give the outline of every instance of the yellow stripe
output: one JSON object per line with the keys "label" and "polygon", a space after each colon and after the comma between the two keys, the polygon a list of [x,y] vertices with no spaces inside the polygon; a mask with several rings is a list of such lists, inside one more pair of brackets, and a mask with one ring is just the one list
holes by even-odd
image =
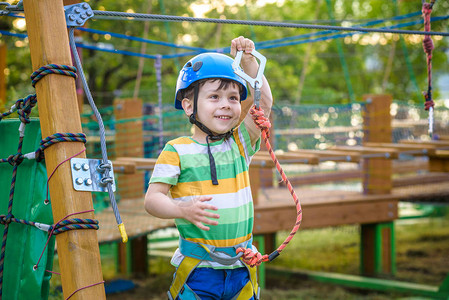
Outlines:
{"label": "yellow stripe", "polygon": [[250,186],[248,173],[249,172],[245,171],[237,175],[237,178],[233,178],[223,179],[218,180],[219,185],[213,185],[211,180],[198,181],[194,182],[178,182],[176,186],[172,187],[171,192],[173,198],[178,198],[192,195],[192,186],[195,186],[195,190],[200,190],[202,195],[208,195],[228,193],[235,193],[244,188]]}
{"label": "yellow stripe", "polygon": [[196,142],[194,141],[188,137],[180,137],[178,138],[177,138],[169,142],[171,145],[184,144],[191,144]]}
{"label": "yellow stripe", "polygon": [[166,164],[170,165],[179,166],[180,165],[180,161],[179,156],[177,152],[165,151],[163,151],[161,155],[159,157],[157,161],[157,164]]}
{"label": "yellow stripe", "polygon": [[234,239],[220,240],[208,240],[201,238],[187,238],[188,241],[196,242],[199,243],[206,244],[218,247],[231,247],[249,240],[251,237],[251,233],[246,236]]}
{"label": "yellow stripe", "polygon": [[240,154],[241,156],[245,157],[245,155],[244,148],[239,136],[239,131],[241,130],[239,127],[239,130],[234,131],[234,135],[235,141],[239,149]]}

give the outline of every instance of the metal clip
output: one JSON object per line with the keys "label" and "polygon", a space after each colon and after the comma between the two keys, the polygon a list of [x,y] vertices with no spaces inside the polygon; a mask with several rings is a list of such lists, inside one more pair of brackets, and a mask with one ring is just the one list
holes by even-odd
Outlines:
{"label": "metal clip", "polygon": [[257,107],[261,96],[260,89],[263,83],[263,75],[266,63],[266,59],[264,56],[254,49],[253,49],[251,53],[255,58],[259,59],[259,68],[255,78],[253,78],[246,74],[240,66],[241,58],[242,60],[243,51],[238,51],[236,55],[235,59],[232,65],[235,74],[236,74],[249,83],[254,90],[254,101]]}
{"label": "metal clip", "polygon": [[84,25],[85,21],[94,16],[94,14],[91,8],[88,3],[79,3],[77,4],[69,5],[64,7],[67,26],[78,27]]}

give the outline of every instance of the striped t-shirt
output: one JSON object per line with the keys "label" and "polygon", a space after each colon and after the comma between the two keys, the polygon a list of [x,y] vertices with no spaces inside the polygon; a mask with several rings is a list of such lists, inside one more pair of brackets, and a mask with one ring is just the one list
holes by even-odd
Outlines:
{"label": "striped t-shirt", "polygon": [[[252,148],[249,134],[243,122],[234,132],[231,138],[210,143],[211,152],[215,160],[218,181],[218,185],[212,185],[207,145],[199,143],[189,137],[181,137],[168,142],[161,153],[154,168],[150,183],[165,183],[171,185],[170,192],[172,199],[180,201],[188,201],[202,195],[214,197],[208,203],[219,208],[213,212],[219,214],[218,225],[209,225],[210,231],[203,231],[185,219],[174,219],[181,237],[187,240],[220,247],[227,247],[237,245],[250,239],[253,228],[253,205],[248,170],[252,156],[259,150],[260,138]],[[243,266],[239,260],[232,266],[223,266],[217,263],[205,261],[200,265],[218,268],[233,268]],[[183,257],[178,248],[173,257],[172,264],[178,266]]]}

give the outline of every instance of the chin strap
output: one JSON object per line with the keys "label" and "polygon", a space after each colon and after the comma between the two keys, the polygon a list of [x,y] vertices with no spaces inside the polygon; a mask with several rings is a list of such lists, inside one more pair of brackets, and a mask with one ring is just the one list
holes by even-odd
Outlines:
{"label": "chin strap", "polygon": [[199,121],[196,119],[197,109],[197,102],[199,91],[199,87],[197,83],[195,83],[194,88],[194,106],[193,113],[189,117],[190,123],[195,125],[202,131],[207,134],[206,138],[208,153],[209,160],[210,164],[211,178],[213,185],[219,185],[218,181],[215,161],[210,148],[209,140],[213,141],[217,141],[223,139],[227,139],[231,137],[233,133],[233,129],[223,134],[215,135],[212,131]]}

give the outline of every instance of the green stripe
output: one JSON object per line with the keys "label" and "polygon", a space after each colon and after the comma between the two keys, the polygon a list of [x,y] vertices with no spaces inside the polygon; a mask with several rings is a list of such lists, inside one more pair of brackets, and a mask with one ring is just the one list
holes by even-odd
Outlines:
{"label": "green stripe", "polygon": [[200,229],[193,224],[179,225],[177,223],[177,219],[175,220],[179,231],[181,235],[185,238],[200,238],[208,240],[218,240],[235,239],[246,236],[252,232],[253,226],[253,218],[240,222],[232,224],[220,224],[215,226],[207,225],[210,229],[209,231],[205,231]]}
{"label": "green stripe", "polygon": [[172,185],[174,185],[178,182],[176,178],[170,177],[151,177],[150,179],[150,183],[164,183]]}

